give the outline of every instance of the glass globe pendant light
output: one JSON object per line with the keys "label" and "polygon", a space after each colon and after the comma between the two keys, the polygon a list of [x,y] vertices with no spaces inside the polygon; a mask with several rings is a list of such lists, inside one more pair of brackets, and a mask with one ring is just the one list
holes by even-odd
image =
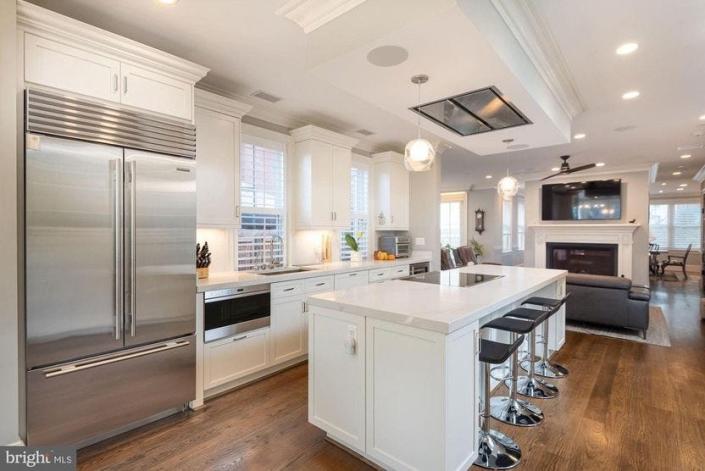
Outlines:
{"label": "glass globe pendant light", "polygon": [[515,196],[518,192],[519,188],[519,184],[516,178],[509,175],[509,170],[507,170],[507,176],[503,177],[498,183],[497,188],[498,194],[501,195],[504,200],[509,200]]}
{"label": "glass globe pendant light", "polygon": [[[430,170],[435,159],[436,152],[432,144],[427,140],[421,137],[420,116],[417,116],[417,127],[418,131],[417,138],[408,142],[405,148],[404,163],[405,167],[408,171],[419,172]],[[421,85],[428,81],[428,75],[416,75],[411,78],[411,82],[418,85],[418,99],[417,104],[421,105],[420,94]]]}

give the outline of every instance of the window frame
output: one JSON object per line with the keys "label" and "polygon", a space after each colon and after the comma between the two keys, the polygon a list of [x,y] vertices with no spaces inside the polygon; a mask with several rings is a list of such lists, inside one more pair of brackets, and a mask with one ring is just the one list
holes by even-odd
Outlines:
{"label": "window frame", "polygon": [[[514,217],[513,210],[514,212],[514,198],[508,199],[501,197],[501,229],[502,253],[510,253],[513,251]],[[507,216],[509,219],[507,224],[506,220]]]}
{"label": "window frame", "polygon": [[444,204],[457,203],[459,204],[459,224],[458,245],[455,247],[466,246],[467,244],[467,220],[468,196],[466,191],[450,191],[440,193],[439,218],[439,233],[441,245],[444,246],[443,233],[443,229],[440,218],[440,213],[442,213]]}
{"label": "window frame", "polygon": [[[234,244],[235,249],[234,264],[235,271],[247,271],[256,270],[256,265],[241,265],[241,257],[240,242],[243,230],[242,225],[243,221],[249,214],[269,216],[278,216],[280,220],[278,234],[281,238],[281,254],[280,261],[283,265],[287,265],[288,255],[288,205],[289,201],[288,194],[288,162],[287,143],[282,139],[278,139],[258,136],[259,132],[249,127],[252,133],[243,130],[240,135],[238,167],[238,204],[240,227],[234,230]],[[244,148],[248,145],[282,153],[281,177],[282,181],[281,196],[281,207],[274,208],[253,206],[243,206],[242,189],[243,170],[242,172]],[[262,240],[261,245],[264,252],[266,242]],[[262,238],[268,236],[263,234]]]}
{"label": "window frame", "polygon": [[692,250],[697,251],[701,251],[702,231],[702,222],[701,205],[700,200],[696,198],[678,199],[652,199],[649,203],[649,241],[653,240],[653,235],[652,228],[656,227],[652,222],[651,216],[652,210],[652,206],[657,206],[661,205],[666,206],[666,224],[657,226],[665,229],[666,245],[659,243],[661,249],[672,251],[685,251],[687,248],[687,244],[681,247],[675,247],[675,234],[674,227],[675,207],[679,205],[689,205],[697,207],[697,211],[699,215],[697,224],[687,226],[679,225],[679,227],[689,227],[697,229],[697,237],[692,242]]}
{"label": "window frame", "polygon": [[[348,229],[342,229],[338,231],[339,248],[338,253],[339,260],[344,261],[349,261],[351,251],[348,247],[344,239],[344,234],[357,232],[353,226],[355,221],[364,217],[366,219],[365,240],[365,252],[361,254],[363,259],[369,259],[372,246],[372,242],[370,238],[372,218],[371,216],[372,208],[372,188],[373,180],[371,159],[353,154],[351,161],[350,177],[351,181],[351,197],[350,220]],[[355,211],[353,207],[353,201],[355,196],[352,191],[352,186],[353,182],[352,173],[354,168],[362,170],[367,173],[367,183],[366,200],[367,206],[366,211]]]}

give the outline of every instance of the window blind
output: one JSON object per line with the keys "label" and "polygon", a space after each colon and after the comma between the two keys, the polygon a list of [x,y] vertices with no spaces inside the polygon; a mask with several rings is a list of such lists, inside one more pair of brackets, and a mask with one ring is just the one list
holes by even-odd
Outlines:
{"label": "window blind", "polygon": [[264,263],[270,263],[270,252],[273,248],[274,261],[284,264],[285,260],[286,221],[285,186],[285,156],[280,144],[274,142],[270,147],[260,139],[249,139],[243,135],[240,156],[240,204],[241,208],[240,227],[237,234],[236,251],[236,265],[239,270],[252,270]]}
{"label": "window blind", "polygon": [[340,259],[344,261],[350,260],[352,251],[348,246],[345,240],[345,235],[350,234],[357,239],[359,252],[363,258],[368,257],[369,235],[369,170],[362,165],[353,163],[351,170],[351,221],[349,230],[340,232]]}
{"label": "window blind", "polygon": [[650,205],[649,218],[649,229],[650,241],[656,243],[663,249],[685,249],[692,243],[694,249],[700,249],[701,229],[701,215],[700,204],[696,202],[658,202]]}

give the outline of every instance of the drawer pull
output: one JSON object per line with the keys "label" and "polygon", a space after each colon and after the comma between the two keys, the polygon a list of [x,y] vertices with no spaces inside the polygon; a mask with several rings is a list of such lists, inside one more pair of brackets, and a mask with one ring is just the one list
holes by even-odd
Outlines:
{"label": "drawer pull", "polygon": [[326,284],[325,282],[320,282],[315,285],[317,286],[322,286]]}
{"label": "drawer pull", "polygon": [[358,276],[358,273],[353,273],[348,276],[352,277]]}
{"label": "drawer pull", "polygon": [[296,288],[294,287],[289,287],[291,288],[286,288],[282,291],[287,292],[294,290]]}
{"label": "drawer pull", "polygon": [[244,335],[242,336],[233,338],[232,341],[235,342],[245,339],[249,336],[245,335]]}

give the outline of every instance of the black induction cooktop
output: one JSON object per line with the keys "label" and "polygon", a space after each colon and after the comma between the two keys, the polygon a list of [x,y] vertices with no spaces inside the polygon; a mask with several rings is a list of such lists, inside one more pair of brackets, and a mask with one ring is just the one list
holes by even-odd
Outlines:
{"label": "black induction cooktop", "polygon": [[403,278],[402,280],[442,285],[442,286],[469,287],[473,286],[502,277],[502,275],[493,275],[470,273],[460,272],[453,270],[448,271],[436,271],[418,274]]}

